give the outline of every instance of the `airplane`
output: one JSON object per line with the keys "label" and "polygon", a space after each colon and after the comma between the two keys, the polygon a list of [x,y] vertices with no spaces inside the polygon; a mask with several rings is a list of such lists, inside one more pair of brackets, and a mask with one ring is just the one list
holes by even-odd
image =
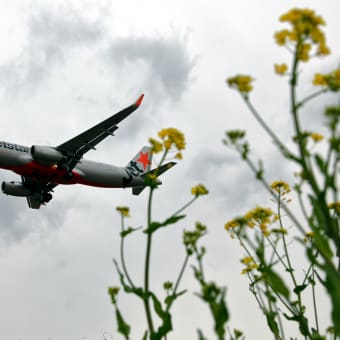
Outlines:
{"label": "airplane", "polygon": [[[95,146],[109,136],[113,136],[118,128],[117,124],[126,118],[141,105],[144,95],[142,94],[136,102],[73,138],[55,147],[38,145],[33,145],[29,147],[0,141],[0,168],[13,171],[21,176],[21,182],[2,182],[1,188],[3,193],[14,196],[26,197],[29,208],[38,209],[50,201],[55,187],[60,184],[68,185],[73,184],[79,184],[97,187],[110,188],[122,188],[131,187],[133,195],[139,195],[147,185],[145,179],[148,174],[155,174],[157,177],[172,167],[176,162],[170,162],[150,171],[153,152],[149,146],[144,146],[129,163],[126,167],[122,167],[86,160],[82,156],[91,149],[95,150]],[[162,182],[157,178],[156,183],[158,186]]]}

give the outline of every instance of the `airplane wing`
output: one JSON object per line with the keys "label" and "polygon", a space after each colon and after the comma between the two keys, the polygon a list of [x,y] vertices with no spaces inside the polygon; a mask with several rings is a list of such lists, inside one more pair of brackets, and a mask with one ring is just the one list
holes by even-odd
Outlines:
{"label": "airplane wing", "polygon": [[[113,132],[118,129],[117,125],[139,107],[143,99],[144,95],[142,94],[135,103],[122,110],[96,125],[75,137],[56,147],[56,149],[62,152],[66,156],[66,160],[62,162],[61,166],[64,166],[69,173],[73,169],[85,153],[92,149],[109,135],[113,136]],[[39,209],[41,205],[49,201],[53,196],[49,193],[58,185],[54,183],[47,183],[34,179],[28,178],[22,175],[22,183],[27,187],[32,190],[32,195],[26,198],[30,208],[35,209]]]}
{"label": "airplane wing", "polygon": [[103,121],[82,133],[75,137],[56,147],[56,149],[60,151],[66,155],[66,161],[64,165],[67,167],[68,171],[71,171],[79,161],[85,153],[92,149],[95,150],[95,146],[103,140],[108,136],[113,136],[113,132],[118,129],[117,124],[123,120],[139,107],[143,99],[144,95],[142,94],[135,103],[126,108]]}

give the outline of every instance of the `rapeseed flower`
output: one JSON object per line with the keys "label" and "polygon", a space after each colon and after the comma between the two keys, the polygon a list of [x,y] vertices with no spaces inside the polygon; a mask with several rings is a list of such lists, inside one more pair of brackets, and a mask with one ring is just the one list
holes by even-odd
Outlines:
{"label": "rapeseed flower", "polygon": [[291,26],[291,30],[284,29],[275,33],[274,36],[277,44],[281,46],[291,43],[297,47],[297,58],[300,60],[305,62],[309,60],[313,44],[316,48],[316,55],[321,56],[330,54],[330,49],[327,47],[325,35],[319,27],[326,25],[322,17],[318,15],[316,15],[314,11],[309,9],[304,9],[294,8],[280,16],[279,20],[282,22],[288,22]]}
{"label": "rapeseed flower", "polygon": [[329,209],[333,210],[337,213],[340,213],[340,201],[336,202],[334,202],[329,204],[328,207]]}
{"label": "rapeseed flower", "polygon": [[245,257],[240,260],[241,262],[242,263],[246,265],[246,267],[242,270],[241,274],[243,275],[249,272],[258,268],[259,266],[254,260],[252,257],[248,256],[246,257]]}
{"label": "rapeseed flower", "polygon": [[191,193],[196,197],[204,195],[207,195],[209,192],[204,185],[200,184],[199,184],[196,186],[191,188]]}
{"label": "rapeseed flower", "polygon": [[284,63],[282,64],[274,64],[274,69],[276,74],[277,73],[279,75],[283,75],[287,72],[288,68],[288,66]]}
{"label": "rapeseed flower", "polygon": [[284,195],[290,192],[291,190],[289,184],[281,180],[277,180],[279,181],[274,181],[271,185],[271,189],[277,193],[281,195]]}
{"label": "rapeseed flower", "polygon": [[169,150],[173,145],[177,150],[181,150],[185,149],[185,138],[183,133],[177,129],[175,128],[166,128],[158,132],[158,136],[163,140],[163,144],[166,150]]}
{"label": "rapeseed flower", "polygon": [[330,73],[326,74],[322,74],[318,73],[314,75],[313,84],[316,86],[322,86],[326,87],[331,91],[335,92],[340,90],[340,68],[336,69]]}
{"label": "rapeseed flower", "polygon": [[117,209],[116,210],[120,213],[122,217],[130,217],[129,212],[129,207],[123,206],[119,206],[115,208]]}
{"label": "rapeseed flower", "polygon": [[244,217],[247,222],[248,227],[253,227],[257,225],[260,228],[263,235],[268,236],[270,233],[268,229],[269,225],[273,223],[273,218],[275,218],[275,215],[271,209],[258,206],[257,207],[247,212]]}
{"label": "rapeseed flower", "polygon": [[162,151],[163,149],[163,144],[158,141],[157,140],[153,138],[149,138],[149,142],[151,145],[151,149],[152,153],[158,153]]}
{"label": "rapeseed flower", "polygon": [[251,76],[247,75],[237,75],[233,77],[227,79],[227,84],[232,88],[234,88],[238,90],[239,92],[244,93],[250,93],[248,92],[252,91],[253,87],[250,83],[254,80]]}
{"label": "rapeseed flower", "polygon": [[312,132],[314,133],[310,133],[310,138],[316,143],[317,143],[323,140],[324,138],[324,136],[318,133]]}

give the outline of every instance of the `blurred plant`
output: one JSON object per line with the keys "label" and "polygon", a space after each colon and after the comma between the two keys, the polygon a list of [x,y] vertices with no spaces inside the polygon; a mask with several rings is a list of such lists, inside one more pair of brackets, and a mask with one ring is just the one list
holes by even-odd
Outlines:
{"label": "blurred plant", "polygon": [[[276,33],[274,37],[278,45],[286,47],[292,55],[292,63],[289,71],[286,64],[274,64],[276,74],[289,76],[290,92],[290,110],[294,128],[295,151],[290,150],[261,116],[250,101],[249,95],[253,88],[251,84],[253,77],[245,75],[227,78],[227,84],[238,91],[255,118],[271,138],[286,161],[294,163],[298,168],[297,182],[294,186],[301,212],[296,206],[289,208],[289,185],[282,181],[275,181],[270,185],[266,177],[262,159],[257,163],[250,158],[250,147],[245,138],[245,132],[240,130],[227,131],[224,143],[236,150],[268,191],[277,205],[276,214],[269,208],[257,207],[240,217],[232,219],[225,224],[225,228],[232,238],[237,238],[246,255],[241,261],[245,266],[242,272],[250,281],[250,289],[267,320],[267,324],[275,339],[285,339],[283,319],[297,322],[300,333],[305,339],[325,339],[327,331],[334,340],[340,336],[340,250],[338,181],[340,141],[339,130],[340,106],[326,107],[325,117],[329,133],[327,138],[316,132],[304,131],[300,120],[300,108],[309,101],[326,92],[338,92],[340,88],[340,68],[325,74],[316,73],[313,84],[322,88],[298,100],[297,89],[301,62],[307,62],[313,57],[324,56],[330,53],[325,36],[321,28],[325,24],[324,20],[313,11],[308,9],[292,9],[280,17],[280,21],[290,23],[290,29],[284,29]],[[331,301],[331,313],[333,323],[324,333],[319,325],[316,292],[317,285],[325,287]],[[307,256],[307,268],[300,280],[293,259],[291,246],[294,240],[305,249]],[[308,317],[305,300],[307,291],[311,292],[312,299],[313,323]],[[293,224],[300,236],[296,239],[294,230],[289,238],[285,223]],[[315,151],[314,144],[322,142],[326,150],[325,154]],[[283,221],[286,215],[290,222]],[[303,220],[297,217],[303,215]]]}
{"label": "blurred plant", "polygon": [[[229,313],[225,301],[226,287],[219,287],[214,281],[208,282],[204,276],[203,258],[206,253],[205,247],[198,247],[198,241],[207,233],[207,227],[198,222],[197,223],[194,231],[184,231],[183,238],[183,242],[186,249],[187,257],[194,255],[197,262],[197,265],[193,267],[195,277],[200,286],[200,293],[196,295],[209,306],[214,322],[214,330],[216,335],[219,340],[225,339],[225,327],[229,317]],[[201,330],[198,329],[199,339],[205,339]],[[240,331],[240,337],[242,334]]]}
{"label": "blurred plant", "polygon": [[[163,286],[165,293],[163,300],[156,295],[151,289],[150,284],[150,264],[153,235],[163,228],[171,226],[184,218],[183,211],[193,203],[200,197],[209,193],[204,185],[200,184],[190,189],[193,197],[185,204],[162,222],[153,221],[152,216],[153,196],[158,184],[156,180],[159,173],[169,155],[178,159],[182,159],[182,151],[185,147],[185,142],[184,135],[176,129],[171,128],[161,130],[158,134],[159,140],[152,138],[149,139],[153,153],[162,153],[160,161],[155,171],[152,172],[152,176],[146,177],[146,184],[150,186],[147,209],[147,227],[142,231],[146,236],[146,248],[144,270],[144,283],[139,285],[135,283],[128,270],[125,259],[125,238],[141,228],[125,227],[125,221],[130,215],[129,208],[124,206],[116,208],[121,217],[121,224],[120,265],[115,259],[114,261],[120,280],[123,289],[126,293],[135,295],[143,302],[147,321],[147,329],[144,334],[143,339],[166,339],[167,334],[172,330],[172,321],[171,308],[176,299],[185,293],[185,290],[180,291],[179,287],[190,257],[196,252],[196,244],[199,238],[205,233],[202,225],[197,223],[195,233],[184,232],[184,243],[187,251],[180,271],[177,277],[174,281],[166,281]],[[108,291],[116,312],[116,320],[118,327],[118,332],[123,335],[126,339],[130,339],[130,326],[124,319],[117,303],[117,297],[119,289],[115,287],[110,287]],[[157,328],[155,321],[156,314],[160,323]]]}

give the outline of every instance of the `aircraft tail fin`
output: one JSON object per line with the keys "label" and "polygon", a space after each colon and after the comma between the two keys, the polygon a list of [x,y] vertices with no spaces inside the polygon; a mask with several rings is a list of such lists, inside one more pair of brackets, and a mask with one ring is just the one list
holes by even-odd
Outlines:
{"label": "aircraft tail fin", "polygon": [[149,171],[150,171],[152,160],[152,156],[151,147],[147,146],[144,146],[134,157],[129,163],[126,167],[135,175],[141,175]]}
{"label": "aircraft tail fin", "polygon": [[[148,175],[156,175],[157,177],[157,178],[165,172],[172,168],[172,167],[177,164],[174,162],[168,162],[160,167],[153,169],[143,174],[142,177],[144,177]],[[137,187],[133,187],[132,190],[133,195],[138,195],[143,191],[146,186],[139,186]],[[162,182],[158,180],[158,184],[161,184]]]}

